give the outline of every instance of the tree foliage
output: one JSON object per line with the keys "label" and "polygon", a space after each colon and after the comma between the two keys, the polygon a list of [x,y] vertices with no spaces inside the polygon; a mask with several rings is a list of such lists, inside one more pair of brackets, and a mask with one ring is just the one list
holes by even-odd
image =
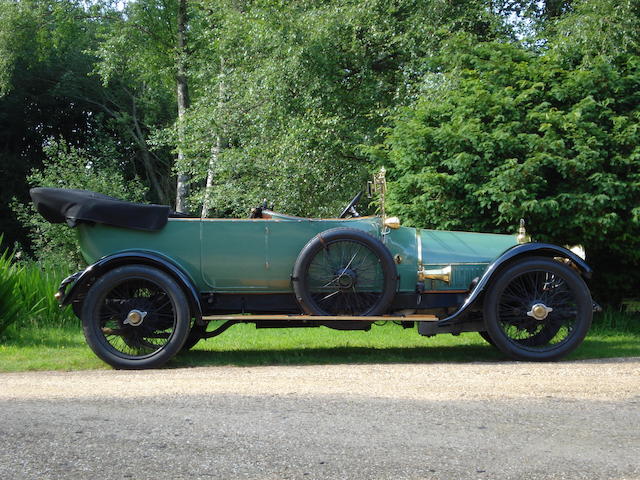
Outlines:
{"label": "tree foliage", "polygon": [[[377,131],[386,110],[410,101],[421,81],[423,57],[438,51],[441,41],[455,31],[468,31],[483,38],[494,38],[503,27],[481,2],[437,2],[417,0],[397,0],[335,1],[327,2],[249,2],[240,6],[235,2],[204,2],[200,16],[201,28],[192,37],[196,47],[192,60],[194,102],[187,119],[184,149],[196,184],[192,201],[195,206],[203,203],[203,181],[213,169],[214,186],[210,191],[210,202],[217,215],[246,215],[250,207],[265,197],[274,200],[279,208],[294,214],[315,215],[334,215],[362,184],[370,169],[370,161],[358,146],[380,139]],[[177,140],[169,135],[169,143]]]}
{"label": "tree foliage", "polygon": [[90,60],[83,52],[88,44],[94,29],[84,27],[73,19],[85,13],[76,2],[45,2],[37,0],[16,1],[0,0],[0,232],[5,232],[5,241],[10,244],[19,239],[24,239],[25,231],[8,207],[13,196],[26,201],[27,191],[25,178],[31,169],[40,165],[43,158],[42,146],[48,137],[63,136],[72,145],[82,144],[93,128],[92,115],[96,110],[84,102],[57,93],[70,73],[85,77],[91,68]]}
{"label": "tree foliage", "polygon": [[[123,176],[123,162],[113,141],[107,138],[96,138],[91,146],[80,148],[69,145],[63,140],[49,140],[44,147],[46,157],[42,168],[33,170],[27,178],[30,186],[62,188],[85,189],[122,199],[134,201],[143,201],[147,188],[136,178],[131,179]],[[39,215],[32,203],[22,204],[14,202],[13,207],[23,224],[29,227],[31,243],[35,259],[46,260],[51,265],[71,265],[77,269],[83,264],[75,231],[63,224],[50,224]]]}
{"label": "tree foliage", "polygon": [[392,163],[391,207],[415,225],[483,231],[513,231],[519,218],[526,218],[535,240],[565,244],[583,244],[597,272],[596,287],[611,302],[625,294],[634,295],[639,281],[640,250],[640,61],[636,55],[619,54],[612,57],[599,54],[572,60],[559,55],[555,48],[541,55],[518,46],[499,42],[479,43],[459,41],[450,45],[457,55],[443,57],[439,64],[443,71],[414,105],[404,109],[392,118],[385,143],[375,153]]}
{"label": "tree foliage", "polygon": [[[29,201],[27,177],[32,170],[41,168],[46,159],[45,147],[54,139],[62,138],[70,148],[94,148],[96,139],[106,142],[118,152],[113,155],[121,159],[121,173],[127,180],[140,175],[153,191],[147,200],[158,201],[163,198],[161,190],[166,189],[172,166],[169,161],[169,148],[151,152],[146,139],[157,123],[166,122],[167,108],[165,99],[136,78],[122,75],[106,86],[94,72],[98,64],[94,54],[105,31],[113,28],[117,17],[109,2],[84,3],[72,0],[49,1],[39,0],[0,0],[0,57],[2,64],[0,83],[0,228],[8,244],[18,241],[29,247],[29,225],[20,221],[10,207],[13,198],[23,203]],[[161,179],[159,189],[154,187],[153,178]]]}

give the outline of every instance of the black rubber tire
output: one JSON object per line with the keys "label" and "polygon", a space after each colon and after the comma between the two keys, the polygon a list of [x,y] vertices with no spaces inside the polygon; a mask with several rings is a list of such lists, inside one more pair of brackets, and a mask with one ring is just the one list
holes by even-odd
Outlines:
{"label": "black rubber tire", "polygon": [[486,331],[479,331],[478,333],[485,341],[491,345],[491,346],[496,347],[496,346],[493,340]]}
{"label": "black rubber tire", "polygon": [[[546,257],[530,257],[507,267],[491,284],[484,298],[484,319],[487,333],[497,348],[512,359],[530,361],[552,361],[560,359],[573,351],[582,343],[592,322],[593,304],[589,290],[581,276],[566,264]],[[543,320],[539,321],[543,328],[539,332],[525,339],[519,340],[510,338],[503,327],[499,318],[498,307],[505,290],[515,280],[533,272],[542,272],[553,276],[554,282],[564,284],[566,291],[564,303],[551,297],[548,307],[555,307],[556,313],[552,312]],[[575,309],[574,323],[567,330],[567,335],[555,345],[549,343],[561,329],[557,323],[557,314],[568,305]]]}
{"label": "black rubber tire", "polygon": [[203,335],[206,333],[207,325],[202,325],[194,324],[191,329],[184,344],[181,349],[181,351],[187,351],[194,347],[199,341],[203,339]]}
{"label": "black rubber tire", "polygon": [[380,315],[386,312],[394,298],[397,287],[397,269],[391,253],[381,241],[361,230],[340,227],[322,232],[310,240],[300,252],[293,269],[293,287],[298,303],[307,314],[314,315],[331,315],[332,313],[326,311],[314,300],[309,289],[309,268],[315,257],[323,251],[329,249],[340,242],[356,243],[366,248],[377,257],[383,274],[381,294],[375,303],[365,309],[353,314],[364,316]]}
{"label": "black rubber tire", "polygon": [[[190,327],[190,313],[187,298],[182,290],[174,280],[167,274],[155,268],[143,265],[128,265],[113,269],[105,274],[96,281],[89,290],[83,303],[82,312],[82,320],[85,337],[89,346],[98,357],[116,369],[142,369],[157,368],[164,364],[180,351],[188,336]],[[173,328],[165,344],[152,353],[144,355],[132,355],[118,350],[108,341],[103,331],[99,313],[108,294],[129,281],[146,281],[153,285],[167,296],[170,302]]]}

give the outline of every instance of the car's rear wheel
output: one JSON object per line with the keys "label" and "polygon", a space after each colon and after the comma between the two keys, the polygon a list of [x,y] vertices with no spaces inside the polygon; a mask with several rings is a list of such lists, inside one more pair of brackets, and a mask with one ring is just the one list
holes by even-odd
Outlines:
{"label": "car's rear wheel", "polygon": [[174,280],[167,274],[157,269],[143,265],[127,265],[107,272],[95,282],[88,292],[83,304],[82,319],[85,336],[90,347],[98,357],[115,368],[122,369],[142,369],[159,367],[175,355],[182,347],[189,333],[190,323],[190,313],[186,296]]}
{"label": "car's rear wheel", "polygon": [[293,272],[293,286],[298,303],[307,314],[315,315],[358,316],[379,315],[386,312],[396,292],[397,276],[395,264],[390,252],[380,241],[363,231],[345,228],[337,228],[323,232],[312,239],[302,250],[295,264]]}
{"label": "car's rear wheel", "polygon": [[194,324],[191,328],[188,335],[186,340],[181,349],[181,351],[187,351],[194,347],[203,337],[206,333],[207,324],[203,325]]}
{"label": "car's rear wheel", "polygon": [[568,354],[578,347],[583,340],[591,324],[592,316],[592,300],[588,289],[581,276],[567,265],[548,258],[534,257],[519,262],[505,269],[492,284],[486,295],[484,303],[484,317],[487,334],[498,349],[510,357],[518,360],[549,361],[558,359]]}
{"label": "car's rear wheel", "polygon": [[495,347],[495,343],[486,331],[479,331],[478,333],[483,340],[484,340],[491,345]]}

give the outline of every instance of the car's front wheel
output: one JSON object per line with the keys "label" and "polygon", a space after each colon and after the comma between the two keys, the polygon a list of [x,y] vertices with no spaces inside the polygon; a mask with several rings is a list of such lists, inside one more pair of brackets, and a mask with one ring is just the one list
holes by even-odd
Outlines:
{"label": "car's front wheel", "polygon": [[533,257],[513,264],[502,271],[492,284],[486,294],[484,304],[484,317],[487,334],[498,349],[510,357],[518,360],[541,361],[556,360],[570,353],[581,344],[591,324],[593,305],[589,290],[580,275],[566,264],[549,258]]}
{"label": "car's front wheel", "polygon": [[183,346],[190,330],[190,313],[187,299],[183,291],[169,275],[157,269],[144,265],[127,265],[111,270],[99,278],[92,286],[88,292],[82,307],[82,319],[84,332],[87,342],[96,355],[114,368],[123,369],[142,369],[159,367],[173,357]]}

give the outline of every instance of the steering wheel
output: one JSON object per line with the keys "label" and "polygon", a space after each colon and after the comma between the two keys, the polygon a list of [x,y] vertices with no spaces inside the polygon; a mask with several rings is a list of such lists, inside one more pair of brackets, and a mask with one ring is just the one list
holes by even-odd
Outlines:
{"label": "steering wheel", "polygon": [[[362,195],[362,191],[360,191],[351,201],[348,205],[341,213],[338,218],[342,218],[359,217],[359,213],[356,211],[355,207],[358,203]],[[347,216],[350,214],[350,217]]]}
{"label": "steering wheel", "polygon": [[263,218],[262,214],[263,210],[267,210],[268,209],[273,210],[274,204],[272,201],[270,205],[268,205],[266,197],[262,202],[263,203],[258,206],[251,209],[249,216],[249,218]]}

